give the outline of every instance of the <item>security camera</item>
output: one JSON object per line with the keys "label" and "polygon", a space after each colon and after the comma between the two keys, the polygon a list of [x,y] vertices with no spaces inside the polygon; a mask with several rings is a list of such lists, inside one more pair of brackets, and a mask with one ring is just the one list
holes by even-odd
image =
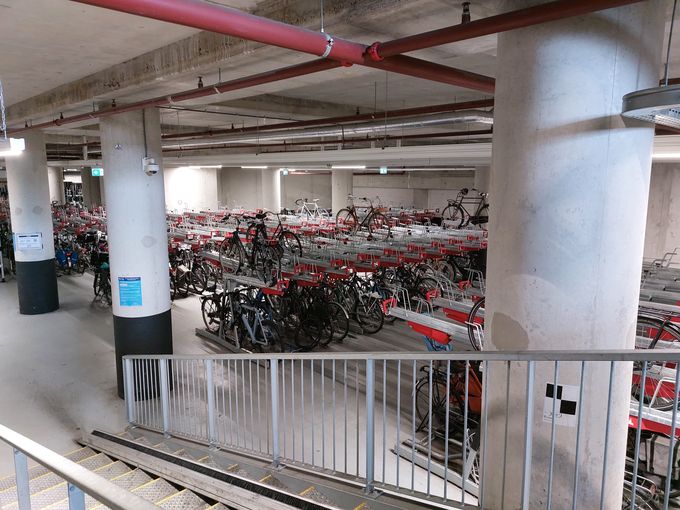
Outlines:
{"label": "security camera", "polygon": [[142,157],[142,163],[143,169],[146,174],[150,176],[157,174],[159,172],[160,168],[159,164],[156,163],[154,158],[150,157]]}

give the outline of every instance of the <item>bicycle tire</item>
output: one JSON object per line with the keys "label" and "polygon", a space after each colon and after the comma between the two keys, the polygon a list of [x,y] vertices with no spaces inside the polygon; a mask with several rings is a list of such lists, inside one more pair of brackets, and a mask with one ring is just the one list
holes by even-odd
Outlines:
{"label": "bicycle tire", "polygon": [[358,219],[354,212],[349,209],[345,208],[337,212],[336,218],[336,230],[343,231],[349,235],[353,235],[356,231],[358,226]]}
{"label": "bicycle tire", "polygon": [[444,221],[450,222],[454,224],[454,228],[461,228],[465,221],[465,214],[463,210],[460,205],[454,204],[449,204],[442,212],[442,217]]}
{"label": "bicycle tire", "polygon": [[281,270],[281,260],[280,253],[272,247],[266,246],[257,247],[253,248],[255,251],[253,255],[253,263],[256,275],[262,281],[268,286],[272,286],[276,284]]}
{"label": "bicycle tire", "polygon": [[322,321],[314,317],[308,317],[302,320],[296,332],[295,339],[295,344],[301,351],[310,351],[318,346],[324,334],[324,327]]}
{"label": "bicycle tire", "polygon": [[349,332],[350,324],[349,314],[347,312],[341,305],[335,302],[329,302],[329,316],[333,326],[332,336],[332,340],[336,342],[342,342],[347,336]]}
{"label": "bicycle tire", "polygon": [[191,272],[189,274],[190,286],[194,293],[201,295],[207,290],[208,286],[208,277],[206,273],[204,268],[200,265],[194,265]]}
{"label": "bicycle tire", "polygon": [[229,237],[222,242],[219,249],[219,259],[223,274],[238,274],[243,264],[244,257],[242,248],[237,241],[235,241],[233,237]]}
{"label": "bicycle tire", "polygon": [[477,214],[469,220],[471,224],[479,226],[488,224],[489,218],[489,205],[485,204],[477,213]]}
{"label": "bicycle tire", "polygon": [[278,237],[279,244],[282,248],[285,253],[289,253],[299,258],[302,254],[302,244],[299,237],[293,232],[289,230],[282,230]]}
{"label": "bicycle tire", "polygon": [[381,330],[384,324],[384,315],[382,311],[380,299],[376,298],[369,298],[358,302],[356,314],[358,322],[365,334],[374,334]]}
{"label": "bicycle tire", "polygon": [[215,297],[214,296],[210,296],[203,299],[201,305],[201,311],[203,320],[207,331],[214,334],[219,332],[220,322],[220,307]]}
{"label": "bicycle tire", "polygon": [[391,234],[391,230],[389,222],[386,216],[381,213],[373,213],[368,223],[369,238],[376,241],[385,241],[389,239]]}
{"label": "bicycle tire", "polygon": [[[480,309],[484,307],[485,301],[485,297],[481,297],[473,306],[468,314],[467,323],[467,329],[470,342],[473,348],[478,351],[483,351],[483,342],[482,344],[483,336],[479,337],[478,333],[473,325]],[[483,319],[481,323],[482,329],[484,326]]]}

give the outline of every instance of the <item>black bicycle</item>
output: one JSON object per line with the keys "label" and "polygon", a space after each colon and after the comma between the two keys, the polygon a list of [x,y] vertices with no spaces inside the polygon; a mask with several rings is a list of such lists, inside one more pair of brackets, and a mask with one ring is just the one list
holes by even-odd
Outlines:
{"label": "black bicycle", "polygon": [[[456,198],[448,200],[448,205],[442,210],[442,217],[444,221],[450,223],[456,228],[462,228],[471,225],[476,225],[480,226],[488,224],[489,211],[488,194],[480,192],[473,188],[472,191],[478,191],[477,197],[468,197],[469,189],[464,187],[459,192]],[[475,212],[471,214],[466,205]]]}

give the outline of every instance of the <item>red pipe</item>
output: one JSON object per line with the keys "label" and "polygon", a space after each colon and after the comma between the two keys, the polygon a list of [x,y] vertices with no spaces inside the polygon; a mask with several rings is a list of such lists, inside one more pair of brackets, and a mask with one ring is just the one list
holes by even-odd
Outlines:
{"label": "red pipe", "polygon": [[557,20],[565,18],[587,14],[601,10],[637,3],[643,0],[558,0],[552,2],[488,17],[482,19],[398,39],[384,43],[376,43],[372,45],[369,54],[374,60],[379,60],[392,56],[418,50],[502,32]]}
{"label": "red pipe", "polygon": [[473,89],[488,93],[493,93],[493,78],[478,75],[449,67],[412,58],[398,58],[382,59],[378,62],[367,55],[368,46],[318,32],[253,15],[228,7],[199,0],[71,0],[77,2],[191,27],[294,50],[346,63],[365,65],[407,75]]}
{"label": "red pipe", "polygon": [[492,98],[482,100],[445,104],[388,111],[310,120],[290,122],[260,126],[252,126],[243,128],[221,129],[168,134],[163,135],[162,139],[187,139],[228,134],[241,134],[251,132],[260,132],[326,125],[332,125],[388,118],[395,118],[456,111],[491,107],[495,104]]}
{"label": "red pipe", "polygon": [[314,73],[342,66],[339,62],[322,59],[302,64],[295,65],[242,78],[222,83],[212,86],[206,86],[171,95],[158,97],[121,106],[114,107],[54,120],[22,128],[8,130],[8,135],[13,135],[32,130],[45,128],[83,121],[151,107],[163,106],[177,102],[204,97],[282,80]]}

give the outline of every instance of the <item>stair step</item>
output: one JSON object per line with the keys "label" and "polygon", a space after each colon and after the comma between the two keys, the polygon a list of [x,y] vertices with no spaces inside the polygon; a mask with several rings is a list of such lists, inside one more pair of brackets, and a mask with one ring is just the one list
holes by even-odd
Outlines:
{"label": "stair step", "polygon": [[[78,462],[88,457],[96,455],[95,451],[88,447],[83,447],[68,453],[63,456],[75,462]],[[16,485],[15,475],[11,475],[0,479],[0,492],[9,489],[13,489]],[[43,466],[39,465],[29,469],[29,479],[33,479],[49,473],[49,470]]]}
{"label": "stair step", "polygon": [[302,491],[299,495],[305,498],[324,505],[336,506],[326,495],[321,492],[314,486],[310,486],[309,488]]}
{"label": "stair step", "polygon": [[124,489],[130,491],[146,484],[153,480],[151,476],[139,469],[136,469],[110,480],[111,482]]}
{"label": "stair step", "polygon": [[154,503],[158,502],[178,492],[170,483],[163,479],[158,478],[131,491],[135,494]]}
{"label": "stair step", "polygon": [[[52,472],[48,472],[29,481],[30,493],[32,494],[40,493],[64,483],[64,480],[58,475]],[[79,461],[78,464],[90,470],[94,470],[109,464],[114,463],[112,459],[104,454],[99,453]],[[16,501],[18,498],[15,487],[0,493],[0,507],[7,506]]]}
{"label": "stair step", "polygon": [[272,475],[273,474],[268,474],[258,482],[268,485],[277,489],[285,491],[290,492],[289,488],[279,480]]}
{"label": "stair step", "polygon": [[211,506],[194,493],[186,489],[185,489],[177,493],[168,497],[161,501],[156,502],[156,505],[167,510],[204,510]]}
{"label": "stair step", "polygon": [[226,469],[226,471],[242,478],[245,478],[250,479],[251,475],[237,464],[234,464]]}
{"label": "stair step", "polygon": [[[41,509],[49,506],[68,498],[67,483],[64,481],[44,490],[31,494],[31,504],[33,509]],[[97,469],[93,470],[93,472],[109,480],[120,475],[130,471],[130,468],[120,461],[116,461]],[[3,507],[3,510],[18,510],[18,501],[14,502]]]}
{"label": "stair step", "polygon": [[218,503],[214,505],[209,507],[210,510],[229,510],[229,508],[221,503]]}

